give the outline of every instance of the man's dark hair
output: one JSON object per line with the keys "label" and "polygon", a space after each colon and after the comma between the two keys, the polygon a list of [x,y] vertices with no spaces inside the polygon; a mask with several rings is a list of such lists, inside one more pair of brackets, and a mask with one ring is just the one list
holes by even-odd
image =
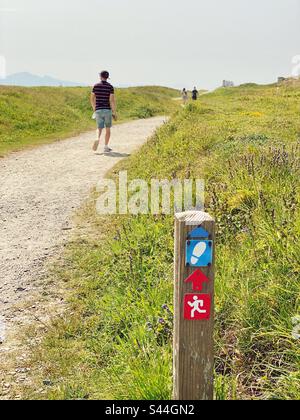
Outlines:
{"label": "man's dark hair", "polygon": [[109,77],[109,72],[107,71],[102,71],[100,74],[101,78],[106,79],[110,78]]}

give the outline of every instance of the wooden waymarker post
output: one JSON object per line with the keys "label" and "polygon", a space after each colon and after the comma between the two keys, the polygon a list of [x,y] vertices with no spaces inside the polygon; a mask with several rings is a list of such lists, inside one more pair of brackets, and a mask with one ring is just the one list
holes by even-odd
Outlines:
{"label": "wooden waymarker post", "polygon": [[[195,211],[176,214],[175,219],[175,255],[174,310],[174,388],[174,400],[213,400],[214,347],[213,335],[214,325],[214,274],[215,252],[215,222],[211,216],[206,213]],[[197,238],[197,234],[202,236]]]}

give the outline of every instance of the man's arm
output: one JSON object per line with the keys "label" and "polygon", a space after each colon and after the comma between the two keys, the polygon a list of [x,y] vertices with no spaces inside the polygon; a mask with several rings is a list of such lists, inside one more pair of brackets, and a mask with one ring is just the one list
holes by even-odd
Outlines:
{"label": "man's arm", "polygon": [[117,119],[116,106],[116,101],[115,96],[116,95],[112,94],[110,96],[110,105],[112,110],[113,116],[115,120]]}
{"label": "man's arm", "polygon": [[95,93],[92,92],[91,95],[90,100],[93,110],[96,111],[96,97]]}

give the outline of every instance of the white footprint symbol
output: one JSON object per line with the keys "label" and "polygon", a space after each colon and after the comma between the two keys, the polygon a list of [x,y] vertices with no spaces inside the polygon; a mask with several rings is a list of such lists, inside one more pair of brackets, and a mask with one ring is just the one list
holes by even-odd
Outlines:
{"label": "white footprint symbol", "polygon": [[207,248],[207,244],[204,242],[200,242],[195,246],[192,257],[191,256],[191,261],[192,265],[193,265],[197,264],[202,255],[204,254]]}

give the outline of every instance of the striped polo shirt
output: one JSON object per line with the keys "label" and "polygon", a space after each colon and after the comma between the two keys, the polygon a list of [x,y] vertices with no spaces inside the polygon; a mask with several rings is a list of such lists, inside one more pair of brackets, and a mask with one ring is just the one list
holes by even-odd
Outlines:
{"label": "striped polo shirt", "polygon": [[96,110],[105,109],[111,109],[110,102],[110,95],[115,93],[114,92],[114,88],[112,85],[105,81],[101,81],[101,82],[95,85],[92,92],[96,95]]}

